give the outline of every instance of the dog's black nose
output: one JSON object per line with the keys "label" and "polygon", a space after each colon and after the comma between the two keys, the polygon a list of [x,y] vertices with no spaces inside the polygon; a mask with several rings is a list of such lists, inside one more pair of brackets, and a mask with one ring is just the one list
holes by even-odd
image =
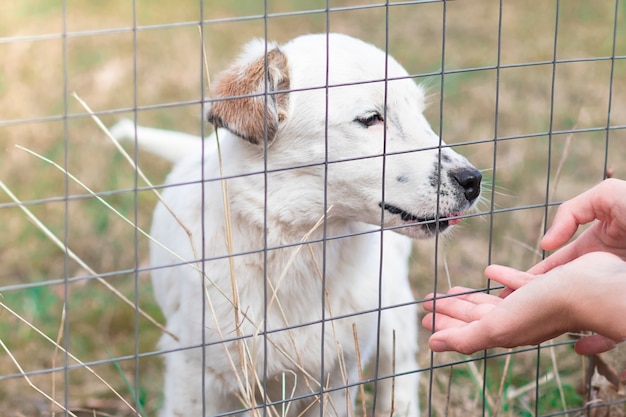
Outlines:
{"label": "dog's black nose", "polygon": [[475,200],[479,195],[481,190],[480,186],[482,178],[482,174],[474,168],[461,168],[450,172],[450,176],[453,181],[456,181],[462,189],[467,200],[471,202]]}

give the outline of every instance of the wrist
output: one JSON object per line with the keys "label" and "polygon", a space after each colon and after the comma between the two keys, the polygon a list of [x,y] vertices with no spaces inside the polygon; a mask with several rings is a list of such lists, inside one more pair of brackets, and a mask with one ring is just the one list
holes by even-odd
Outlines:
{"label": "wrist", "polygon": [[626,337],[626,320],[620,319],[626,315],[626,263],[616,256],[606,253],[591,253],[579,258],[580,262],[572,262],[571,274],[568,278],[568,289],[564,305],[571,322],[571,330],[586,330],[593,331],[618,342],[624,341]]}

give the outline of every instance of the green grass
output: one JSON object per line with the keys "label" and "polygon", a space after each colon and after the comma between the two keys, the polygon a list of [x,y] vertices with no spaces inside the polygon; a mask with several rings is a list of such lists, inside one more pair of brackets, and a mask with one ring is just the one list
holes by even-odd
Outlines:
{"label": "green grass", "polygon": [[[602,128],[606,126],[611,61],[558,64],[552,104],[552,64],[516,67],[417,78],[429,85],[430,105],[425,115],[449,144],[475,142],[455,148],[472,160],[495,190],[493,203],[497,210],[544,203],[548,174],[552,185],[549,201],[561,201],[585,190],[603,177],[605,130],[546,136],[551,121],[554,130]],[[46,285],[46,281],[90,275],[73,261],[67,262],[63,253],[0,193],[0,289],[4,303],[54,340],[63,324],[61,312],[67,301],[70,348],[83,361],[113,360],[94,369],[130,402],[140,403],[151,416],[161,403],[161,362],[151,355],[138,361],[140,381],[134,381],[137,362],[120,358],[154,351],[161,331],[142,317],[135,321],[135,311],[92,278],[70,284],[66,301],[64,285]],[[0,42],[0,177],[24,202],[63,197],[66,192],[64,174],[13,146],[23,146],[65,165],[65,137],[68,141],[68,170],[96,192],[131,190],[134,185],[134,172],[89,118],[71,119],[66,133],[62,120],[3,124],[7,120],[62,115],[66,103],[72,115],[85,112],[75,100],[63,103],[62,39]],[[134,84],[140,106],[201,99],[200,40],[195,25],[137,32],[137,80],[133,76],[133,38],[131,32],[80,36],[68,39],[68,93],[76,91],[96,112],[134,107]],[[486,0],[448,2],[446,8],[446,54],[442,62],[443,3],[394,6],[388,9],[376,8],[332,13],[329,29],[350,34],[384,47],[387,34],[391,54],[413,74],[497,65],[499,7]],[[544,227],[544,208],[502,212],[465,221],[442,246],[435,265],[433,242],[418,242],[411,275],[417,298],[433,290],[433,272],[439,273],[439,291],[446,291],[448,277],[453,285],[485,286],[483,271],[489,260],[525,269],[538,260],[534,250]],[[98,273],[106,275],[108,281],[160,322],[164,320],[153,298],[147,273],[138,274],[139,294],[135,295],[135,274],[118,274],[147,264],[148,242],[140,237],[137,255],[133,247],[136,232],[93,197],[69,202],[70,222],[64,225],[66,205],[63,201],[31,204],[27,207],[62,239],[67,229],[70,248]],[[506,65],[553,60],[555,3],[503,1],[501,63]],[[557,59],[603,57],[611,54],[614,1],[572,1],[560,2]],[[443,367],[433,371],[433,413],[437,416],[459,416],[481,415],[483,389],[467,366],[455,364],[448,396],[449,367],[444,365],[460,360],[459,354],[434,356],[434,363]],[[27,0],[7,2],[0,16],[0,37],[58,34],[62,26],[61,1]],[[41,370],[64,364],[61,352],[6,311],[0,313],[0,338],[27,370]],[[212,77],[237,55],[240,45],[264,34],[264,21],[213,23],[204,27],[209,70]],[[108,2],[68,1],[67,27],[71,32],[131,27],[132,9],[127,1]],[[17,372],[15,365],[0,351],[0,416],[39,416],[41,397],[20,378],[1,379]],[[107,401],[107,413],[119,416],[132,415],[102,383],[83,369],[70,370],[69,396],[74,407],[88,407],[95,399]],[[499,402],[499,416],[543,415],[563,409],[558,385],[555,380],[541,386],[538,399],[533,392]],[[203,121],[198,104],[143,110],[137,114],[140,124],[200,134]],[[198,21],[198,1],[172,2],[137,0],[137,20],[141,26]],[[553,370],[549,353],[516,353],[505,376],[503,393],[534,383],[538,361],[541,376]],[[285,16],[267,21],[270,37],[282,42],[303,33],[327,30],[325,13]],[[561,383],[568,407],[580,406],[581,362],[568,345],[555,348]],[[134,193],[129,191],[108,196],[104,199],[131,219],[137,213],[139,225],[147,231],[156,198],[149,192]],[[205,2],[205,20],[263,14],[262,2],[249,0],[233,2]],[[613,85],[612,126],[626,126],[626,61],[616,60]],[[608,166],[624,179],[625,129],[610,131]],[[505,359],[475,362],[480,373],[486,365],[486,392],[494,399],[499,391]],[[325,0],[283,1],[269,1],[270,13],[324,9]],[[151,156],[139,154],[139,164],[155,184],[161,183],[170,165]],[[34,384],[61,400],[63,374],[33,376]],[[616,56],[626,56],[626,6],[620,3]],[[430,365],[426,331],[422,331],[420,366]],[[109,127],[120,117],[134,117],[133,113],[101,116]],[[86,194],[80,186],[70,183],[69,195]],[[520,135],[529,137],[495,142],[489,139]],[[358,4],[346,1],[332,1],[332,7]],[[564,160],[556,189],[556,167]],[[430,386],[424,374],[423,401]],[[140,332],[139,347],[135,347],[135,331]],[[439,101],[444,101],[444,114],[439,114]]]}

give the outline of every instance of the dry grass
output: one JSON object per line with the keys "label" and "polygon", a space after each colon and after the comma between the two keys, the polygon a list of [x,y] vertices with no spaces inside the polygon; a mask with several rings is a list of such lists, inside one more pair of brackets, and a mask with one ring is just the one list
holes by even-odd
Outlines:
{"label": "dry grass", "polygon": [[[554,71],[555,3],[542,1],[503,1],[500,56],[498,52],[499,7],[494,1],[453,1],[446,6],[445,70],[474,68],[469,72],[434,75],[442,66],[443,3],[425,3],[382,8],[332,12],[329,30],[348,33],[384,47],[387,20],[390,52],[411,72],[432,87],[427,117],[448,143],[463,143],[457,148],[483,170],[495,189],[480,209],[489,212],[491,202],[499,212],[468,220],[436,249],[433,243],[418,242],[412,275],[418,297],[437,288],[443,292],[450,283],[484,287],[483,269],[491,261],[526,269],[537,260],[536,244],[544,228],[546,189],[550,203],[566,199],[602,180],[606,164],[624,179],[626,129],[606,131],[609,96],[612,92],[610,127],[626,126],[626,59],[559,63]],[[60,0],[9,0],[0,15],[0,178],[52,232],[61,238],[94,271],[157,319],[162,320],[151,296],[148,274],[131,272],[146,262],[147,240],[73,181],[65,191],[66,176],[54,167],[15,147],[20,145],[57,162],[96,192],[108,193],[106,201],[146,230],[156,198],[150,191],[134,193],[135,173],[89,117],[73,117],[63,124],[64,107],[73,116],[85,111],[68,93],[75,91],[99,113],[155,105],[136,114],[139,123],[200,134],[203,122],[199,104],[160,107],[156,105],[200,101],[202,72],[198,28],[192,24],[138,31],[134,55],[132,32],[124,30],[105,34],[84,34],[67,38],[65,69],[63,42],[58,36],[27,39],[21,37],[59,34],[64,24]],[[86,269],[70,259],[32,224],[4,193],[0,193],[0,289],[4,304],[14,310],[24,321],[4,310],[0,316],[0,339],[6,352],[0,351],[0,416],[50,416],[55,407],[19,377],[17,363],[27,372],[65,366],[64,346],[83,362],[95,362],[91,368],[112,387],[108,387],[85,368],[30,376],[31,383],[63,404],[66,391],[73,411],[96,409],[103,415],[127,416],[132,414],[114,392],[152,416],[159,405],[160,361],[149,355],[137,361],[126,358],[153,351],[161,331],[96,282]],[[572,391],[581,379],[581,361],[567,346],[554,348],[554,354],[533,351],[514,355],[508,364],[502,358],[475,362],[475,367],[463,364],[433,370],[431,391],[427,374],[423,379],[425,397],[431,398],[434,416],[481,415],[483,383],[487,388],[487,407],[497,406],[502,417],[562,410],[561,397],[580,401]],[[556,49],[558,60],[611,56],[615,1],[570,1],[560,4]],[[265,34],[262,18],[208,24],[204,27],[209,69],[214,74],[232,59],[245,40]],[[131,2],[118,0],[107,2],[67,2],[66,27],[71,32],[130,27],[133,21]],[[269,11],[286,15],[268,20],[268,36],[281,42],[304,33],[327,30],[327,14],[317,13],[295,16],[290,11],[324,9],[325,0],[269,1]],[[198,21],[199,2],[135,1],[138,25],[157,25]],[[262,2],[205,2],[205,19],[262,15]],[[139,163],[154,182],[159,184],[168,170],[167,164],[140,153]],[[626,8],[620,4],[616,56],[626,56]],[[434,364],[459,361],[459,355],[435,355]],[[32,330],[24,320],[60,342],[58,347]],[[132,113],[102,115],[107,125]],[[420,365],[430,367],[431,356],[424,346]],[[553,376],[536,390],[532,384],[545,375]],[[66,287],[60,282],[65,276],[80,278]],[[331,6],[354,5],[358,2],[336,1]],[[554,187],[557,166],[561,165],[559,184]],[[85,195],[64,203],[64,195]],[[534,66],[515,66],[527,62],[544,62]],[[552,370],[556,360],[561,383]],[[549,130],[575,132],[546,135]],[[115,367],[109,358],[121,358]],[[135,329],[142,335],[135,344]],[[495,71],[499,59],[504,68]]]}

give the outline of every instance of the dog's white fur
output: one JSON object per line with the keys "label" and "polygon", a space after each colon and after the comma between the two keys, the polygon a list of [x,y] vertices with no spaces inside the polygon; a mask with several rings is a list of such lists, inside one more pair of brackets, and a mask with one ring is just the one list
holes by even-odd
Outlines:
{"label": "dog's white fur", "polygon": [[[136,136],[140,145],[175,162],[162,195],[166,204],[159,203],[154,213],[152,236],[168,249],[154,243],[150,249],[154,292],[167,320],[167,329],[179,339],[164,335],[159,346],[166,351],[165,396],[162,417],[214,415],[273,402],[277,414],[319,416],[321,406],[325,415],[344,416],[361,413],[354,405],[361,365],[379,379],[375,386],[376,414],[418,416],[417,308],[407,279],[412,238],[428,237],[455,221],[416,225],[417,220],[452,217],[469,208],[477,197],[467,189],[480,183],[480,175],[466,160],[442,144],[424,118],[424,92],[395,60],[371,45],[344,35],[304,35],[282,46],[254,41],[214,85],[209,120],[219,126],[219,153],[215,134],[202,142],[192,136],[120,123],[113,130],[114,136]],[[478,177],[469,186],[457,178]]]}

